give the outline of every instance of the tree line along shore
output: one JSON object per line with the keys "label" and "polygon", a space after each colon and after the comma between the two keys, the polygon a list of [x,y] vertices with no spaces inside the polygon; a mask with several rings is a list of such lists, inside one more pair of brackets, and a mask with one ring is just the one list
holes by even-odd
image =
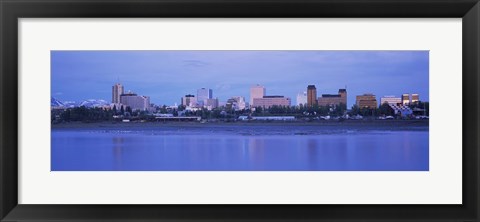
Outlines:
{"label": "tree line along shore", "polygon": [[113,122],[120,122],[125,120],[129,122],[156,122],[170,120],[195,120],[205,122],[234,122],[240,120],[257,121],[264,117],[273,117],[269,120],[275,119],[275,117],[290,117],[289,121],[300,122],[314,122],[318,120],[331,120],[339,122],[354,119],[356,120],[363,119],[369,120],[374,119],[390,119],[398,120],[415,119],[419,117],[428,118],[428,103],[416,103],[411,106],[422,108],[426,111],[415,115],[405,116],[397,115],[391,110],[387,104],[383,104],[377,108],[360,108],[354,105],[349,111],[344,104],[333,107],[314,106],[310,107],[304,106],[275,106],[264,109],[260,107],[253,109],[238,110],[223,108],[218,108],[211,110],[203,109],[192,111],[185,110],[183,106],[170,110],[165,107],[159,108],[153,112],[141,111],[137,110],[133,112],[130,108],[117,110],[116,108],[110,109],[81,107],[77,107],[62,109],[51,109],[51,123],[55,124],[69,122],[83,122],[87,123],[108,121]]}

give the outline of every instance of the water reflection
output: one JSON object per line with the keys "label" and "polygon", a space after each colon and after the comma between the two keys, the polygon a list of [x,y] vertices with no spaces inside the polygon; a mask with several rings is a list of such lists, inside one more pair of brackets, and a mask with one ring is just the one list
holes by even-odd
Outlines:
{"label": "water reflection", "polygon": [[115,133],[105,132],[65,131],[57,130],[52,132],[52,170],[138,170],[145,171],[156,170],[192,171],[199,170],[206,171],[238,170],[247,171],[251,170],[284,171],[297,170],[301,171],[320,170],[423,170],[428,170],[428,131],[404,131],[380,133],[376,132],[368,132],[352,134],[298,135],[267,136],[245,135],[220,135],[214,132],[210,135],[170,135],[139,133]]}
{"label": "water reflection", "polygon": [[113,148],[114,164],[114,168],[117,170],[121,170],[122,168],[122,164],[123,144],[124,138],[122,137],[113,137],[112,140]]}
{"label": "water reflection", "polygon": [[314,169],[316,168],[317,158],[316,158],[318,154],[317,153],[317,142],[315,139],[311,138],[307,140],[307,153],[305,153],[306,158],[308,158],[308,165],[310,169]]}

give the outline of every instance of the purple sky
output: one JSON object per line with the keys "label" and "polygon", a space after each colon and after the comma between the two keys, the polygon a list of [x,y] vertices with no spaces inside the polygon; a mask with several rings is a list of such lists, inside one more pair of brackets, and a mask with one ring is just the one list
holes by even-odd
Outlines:
{"label": "purple sky", "polygon": [[186,94],[196,94],[196,90],[203,87],[213,89],[213,98],[218,97],[220,101],[225,101],[232,96],[244,96],[247,102],[249,98],[249,89],[251,85],[260,84],[266,87],[267,95],[283,95],[292,99],[292,105],[296,103],[296,94],[306,90],[307,85],[316,84],[318,97],[322,94],[336,94],[339,88],[347,87],[349,109],[355,102],[355,96],[366,93],[373,93],[379,98],[386,95],[399,96],[404,93],[419,93],[421,101],[429,101],[429,51],[424,51],[51,51],[51,92],[53,97],[63,101],[82,101],[88,99],[98,99],[111,100],[111,86],[119,81],[125,88],[141,95],[150,96],[151,102],[158,105],[180,103],[180,98]]}

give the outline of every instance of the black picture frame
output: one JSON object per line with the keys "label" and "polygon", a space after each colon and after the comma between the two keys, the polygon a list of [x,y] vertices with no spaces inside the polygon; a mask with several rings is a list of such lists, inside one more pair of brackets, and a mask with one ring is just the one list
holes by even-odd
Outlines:
{"label": "black picture frame", "polygon": [[[480,21],[480,5],[477,0],[255,0],[120,0],[116,1],[102,0],[98,1],[90,0],[0,0],[1,55],[0,62],[1,71],[0,83],[0,221],[134,221],[188,221],[192,220],[217,221],[369,221],[373,220],[388,221],[479,221],[480,214],[479,207],[479,127]],[[457,205],[30,205],[18,204],[18,95],[18,18],[45,18],[70,18],[175,17],[211,17],[216,18],[239,17],[279,18],[310,17],[429,18],[438,18],[449,17],[462,18],[463,70],[462,82],[463,122],[463,164],[463,205]]]}

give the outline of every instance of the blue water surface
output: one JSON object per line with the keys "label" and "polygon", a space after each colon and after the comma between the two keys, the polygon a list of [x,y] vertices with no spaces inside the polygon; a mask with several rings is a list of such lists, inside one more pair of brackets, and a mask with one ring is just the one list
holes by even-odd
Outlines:
{"label": "blue water surface", "polygon": [[429,145],[428,130],[400,131],[337,131],[333,130],[317,133],[302,129],[268,128],[268,133],[260,133],[246,129],[225,129],[197,130],[185,128],[172,129],[167,130],[104,130],[92,129],[88,130],[52,129],[51,140],[51,171],[58,171],[429,171]]}

